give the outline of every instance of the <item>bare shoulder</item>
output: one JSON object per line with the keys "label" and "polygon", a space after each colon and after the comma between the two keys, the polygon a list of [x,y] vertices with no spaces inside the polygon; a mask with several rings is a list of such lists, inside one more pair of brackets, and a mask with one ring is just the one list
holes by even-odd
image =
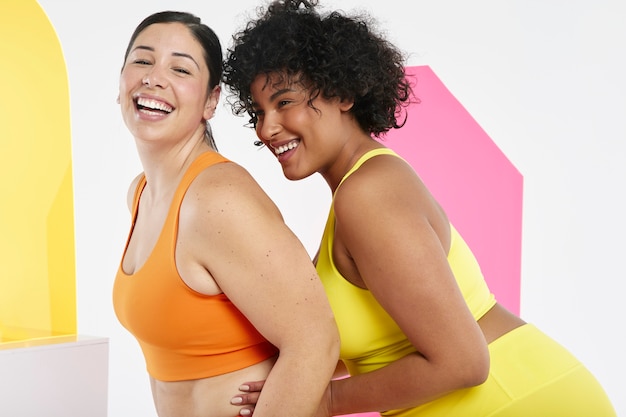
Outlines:
{"label": "bare shoulder", "polygon": [[344,210],[359,210],[365,208],[361,205],[374,205],[378,207],[393,206],[410,199],[416,199],[425,200],[430,202],[431,196],[421,179],[410,165],[402,159],[391,155],[380,155],[366,161],[362,166],[348,177],[338,189],[335,195],[335,210],[340,212]]}
{"label": "bare shoulder", "polygon": [[140,180],[144,177],[143,171],[135,177],[130,184],[130,185],[127,191],[127,205],[130,211],[132,208],[136,190]]}
{"label": "bare shoulder", "polygon": [[283,218],[278,208],[245,168],[233,162],[226,162],[211,166],[201,172],[194,180],[187,191],[180,209],[179,222],[179,237],[186,237],[194,242],[194,247],[199,249],[198,256],[204,257],[201,252],[210,251],[216,254],[236,247],[238,251],[243,252],[243,248],[255,235],[259,245],[262,239],[272,236],[277,237],[284,232],[285,226]]}
{"label": "bare shoulder", "polygon": [[206,189],[207,186],[214,187],[219,190],[222,189],[228,189],[232,187],[258,187],[257,183],[247,170],[240,165],[232,161],[228,161],[212,165],[204,169],[196,178],[191,185],[189,189]]}
{"label": "bare shoulder", "polygon": [[[366,161],[360,168],[347,178],[337,191],[334,202],[334,208],[337,221],[348,227],[351,236],[356,230],[365,229],[374,233],[372,219],[377,219],[376,224],[381,230],[377,229],[376,233],[405,229],[411,224],[413,228],[422,227],[433,228],[446,247],[449,236],[449,224],[446,214],[414,169],[403,159],[389,155],[381,155]],[[363,224],[368,224],[368,228],[363,228]]]}
{"label": "bare shoulder", "polygon": [[224,215],[229,213],[253,210],[266,210],[279,216],[278,210],[273,202],[257,182],[245,168],[233,162],[225,162],[208,167],[198,175],[189,188],[184,203],[188,209],[208,209],[217,210]]}

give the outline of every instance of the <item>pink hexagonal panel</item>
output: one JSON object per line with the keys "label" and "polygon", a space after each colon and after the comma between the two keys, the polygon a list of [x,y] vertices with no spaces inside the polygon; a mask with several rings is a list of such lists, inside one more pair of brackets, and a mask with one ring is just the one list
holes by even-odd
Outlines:
{"label": "pink hexagonal panel", "polygon": [[[411,164],[447,212],[450,219],[472,249],[481,265],[486,280],[500,303],[519,315],[520,301],[522,205],[523,177],[486,133],[451,93],[428,66],[406,67],[407,74],[414,79],[414,91],[421,103],[409,106],[407,122],[403,128],[392,130],[381,142],[393,149]],[[361,417],[375,417],[379,413],[364,413],[350,416]]]}
{"label": "pink hexagonal panel", "polygon": [[478,258],[487,282],[499,301],[514,312],[519,314],[520,300],[522,204],[523,177],[486,133],[451,93],[428,66],[407,67],[407,74],[413,78],[415,93],[421,103],[409,106],[407,124],[401,129],[393,130],[383,139],[384,143],[404,157],[415,169],[447,212],[451,221],[463,236]]}
{"label": "pink hexagonal panel", "polygon": [[[523,177],[486,133],[451,93],[428,66],[406,67],[406,72],[414,80],[414,91],[421,103],[409,106],[407,121],[403,128],[392,130],[381,142],[393,149],[411,164],[447,212],[450,219],[472,249],[480,263],[485,278],[497,299],[514,313],[519,314],[520,302],[522,206]],[[354,417],[379,417],[378,413],[350,414]]]}

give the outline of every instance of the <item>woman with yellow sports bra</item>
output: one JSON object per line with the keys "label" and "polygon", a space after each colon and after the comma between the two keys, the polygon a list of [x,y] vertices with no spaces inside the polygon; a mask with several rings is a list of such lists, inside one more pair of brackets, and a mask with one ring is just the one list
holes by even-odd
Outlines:
{"label": "woman with yellow sports bra", "polygon": [[[144,355],[158,417],[233,417],[239,408],[229,403],[232,394],[244,379],[268,379],[256,416],[311,417],[315,412],[337,363],[339,342],[336,324],[319,278],[304,247],[286,225],[278,209],[245,169],[218,154],[208,122],[213,116],[220,97],[222,50],[217,35],[196,16],[184,12],[168,11],[151,14],[138,25],[129,42],[120,78],[119,101],[124,121],[133,136],[144,171],[131,184],[127,198],[133,222],[113,287],[113,305],[120,323],[135,336]],[[305,399],[297,397],[303,391],[310,392]]]}
{"label": "woman with yellow sports bra", "polygon": [[[318,172],[325,179],[334,197],[315,264],[339,326],[341,340],[340,357],[350,376],[331,380],[316,417],[378,411],[385,416],[563,417],[616,416],[611,404],[595,377],[569,352],[538,329],[500,306],[487,286],[473,254],[411,166],[374,138],[402,125],[399,109],[413,96],[404,72],[402,53],[373,30],[368,18],[351,17],[339,12],[317,13],[315,1],[284,0],[272,3],[258,19],[250,21],[234,37],[225,62],[224,78],[232,93],[233,111],[237,114],[248,113],[259,139],[276,157],[287,179],[299,180]],[[246,381],[232,400],[248,413],[252,411],[259,391],[264,392],[263,381]]]}

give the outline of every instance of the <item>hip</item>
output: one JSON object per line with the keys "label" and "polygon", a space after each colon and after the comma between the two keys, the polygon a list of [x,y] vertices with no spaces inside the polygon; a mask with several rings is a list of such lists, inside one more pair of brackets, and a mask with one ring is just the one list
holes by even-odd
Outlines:
{"label": "hip", "polygon": [[587,417],[591,415],[599,417],[614,417],[615,413],[606,394],[598,382],[585,366],[566,349],[531,324],[524,324],[502,335],[489,344],[489,349],[491,362],[489,377],[484,383],[478,386],[456,391],[441,398],[410,410],[394,410],[382,414],[386,416],[403,417],[416,416],[425,417],[466,415],[476,417],[525,417],[535,415],[548,415],[552,417]]}
{"label": "hip", "polygon": [[250,381],[265,380],[275,362],[276,358],[274,357],[240,370],[206,378],[180,381],[162,381],[151,377],[150,379],[154,403],[159,417],[179,417],[183,415],[187,417],[230,417],[238,415],[241,406],[230,405],[230,401],[234,393],[237,393],[242,381]]}

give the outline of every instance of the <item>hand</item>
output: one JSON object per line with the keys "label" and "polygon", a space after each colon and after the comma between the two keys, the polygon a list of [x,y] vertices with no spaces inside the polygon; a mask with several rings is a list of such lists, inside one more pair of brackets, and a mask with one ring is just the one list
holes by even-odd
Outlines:
{"label": "hand", "polygon": [[[256,381],[252,382],[247,382],[241,385],[238,389],[243,392],[235,396],[231,399],[231,404],[243,406],[239,412],[239,416],[247,417],[253,415],[254,409],[257,402],[265,381]],[[332,417],[331,406],[331,385],[330,383],[325,391],[321,402],[317,412],[316,417]]]}
{"label": "hand", "polygon": [[239,410],[239,415],[244,417],[252,415],[265,381],[246,382],[239,387],[241,393],[231,398],[231,404],[244,406]]}

